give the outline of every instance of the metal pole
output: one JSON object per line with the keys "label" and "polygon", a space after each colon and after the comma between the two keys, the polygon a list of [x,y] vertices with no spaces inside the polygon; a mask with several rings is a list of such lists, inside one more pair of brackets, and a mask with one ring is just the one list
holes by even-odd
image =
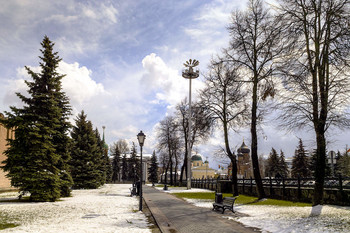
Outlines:
{"label": "metal pole", "polygon": [[139,211],[142,211],[142,191],[143,175],[143,171],[142,156],[142,146],[140,146],[141,154],[140,170],[141,175],[140,176],[140,198],[139,207]]}
{"label": "metal pole", "polygon": [[191,130],[192,118],[191,101],[191,88],[192,84],[191,81],[192,79],[190,77],[189,82],[189,115],[188,120],[189,118],[188,129],[188,138],[187,142],[188,144],[187,149],[188,147],[187,164],[187,189],[191,189]]}

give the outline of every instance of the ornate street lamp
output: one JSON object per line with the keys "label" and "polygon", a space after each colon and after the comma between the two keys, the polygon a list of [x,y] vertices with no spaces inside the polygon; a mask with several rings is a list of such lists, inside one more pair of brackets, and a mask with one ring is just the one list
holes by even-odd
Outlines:
{"label": "ornate street lamp", "polygon": [[198,78],[199,76],[199,71],[198,69],[194,70],[193,68],[199,65],[199,61],[190,59],[184,63],[185,67],[182,72],[182,76],[187,79],[189,79],[189,109],[188,122],[189,120],[188,127],[187,150],[188,154],[187,155],[187,175],[186,173],[187,181],[187,189],[191,189],[191,138],[191,127],[192,121],[191,100],[191,95],[192,79]]}
{"label": "ornate street lamp", "polygon": [[141,130],[139,134],[138,133],[137,137],[140,147],[140,192],[139,196],[140,198],[139,207],[139,211],[142,211],[142,189],[143,177],[143,173],[142,154],[142,150],[146,136]]}

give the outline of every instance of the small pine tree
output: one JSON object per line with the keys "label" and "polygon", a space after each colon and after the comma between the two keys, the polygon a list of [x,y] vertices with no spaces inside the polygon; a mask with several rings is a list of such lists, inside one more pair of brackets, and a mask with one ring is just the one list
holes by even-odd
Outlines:
{"label": "small pine tree", "polygon": [[72,139],[71,164],[71,171],[72,177],[74,181],[74,188],[85,189],[98,188],[101,184],[102,177],[100,169],[101,160],[95,155],[99,153],[97,138],[93,129],[92,123],[86,119],[87,115],[82,111],[77,117],[75,121],[76,124],[73,128],[71,135]]}
{"label": "small pine tree", "polygon": [[266,170],[265,170],[267,174],[265,175],[273,177],[277,175],[280,171],[280,163],[278,155],[275,149],[273,147],[271,152],[267,161],[267,163]]}
{"label": "small pine tree", "polygon": [[299,144],[297,149],[295,150],[295,154],[292,160],[292,163],[291,176],[295,178],[299,176],[302,177],[309,177],[310,175],[309,159],[308,158],[306,154],[302,140],[303,139],[299,139]]}
{"label": "small pine tree", "polygon": [[119,179],[120,178],[119,175],[121,168],[120,170],[120,165],[121,157],[119,149],[115,143],[114,146],[112,148],[112,183],[116,183]]}
{"label": "small pine tree", "polygon": [[99,171],[99,175],[98,177],[100,186],[104,185],[106,183],[107,177],[107,169],[104,156],[104,143],[100,136],[100,134],[97,128],[95,130],[95,134],[97,142],[97,149],[95,155],[96,162],[98,173]]}
{"label": "small pine tree", "polygon": [[137,157],[137,152],[136,147],[134,141],[132,146],[131,153],[131,154],[128,165],[128,179],[133,180],[139,180],[140,176],[140,162],[138,158]]}
{"label": "small pine tree", "polygon": [[122,179],[124,183],[128,178],[128,166],[126,154],[124,154],[122,158]]}
{"label": "small pine tree", "polygon": [[282,177],[288,177],[289,172],[288,171],[288,166],[285,160],[284,152],[281,149],[280,153],[279,166],[279,172]]}
{"label": "small pine tree", "polygon": [[67,150],[67,144],[69,144],[69,139],[66,133],[70,127],[68,120],[70,113],[69,101],[62,89],[61,84],[61,80],[64,76],[57,73],[57,69],[60,59],[57,52],[53,52],[54,45],[46,35],[41,44],[43,49],[41,49],[40,64],[41,69],[40,73],[36,73],[28,67],[25,67],[33,81],[25,81],[28,87],[29,98],[17,92],[17,96],[21,99],[24,104],[23,108],[10,107],[13,113],[7,113],[7,119],[2,122],[6,127],[15,129],[15,138],[8,141],[10,146],[5,153],[7,157],[2,168],[7,172],[7,176],[11,179],[12,186],[17,187],[22,193],[26,192],[30,192],[30,200],[35,201],[55,201],[61,196],[69,196],[70,192],[69,188],[72,184],[72,180],[68,171],[67,161],[69,160],[69,154]]}
{"label": "small pine tree", "polygon": [[158,167],[157,158],[154,150],[151,158],[151,164],[149,168],[148,167],[148,171],[149,177],[148,175],[148,180],[152,182],[152,184],[157,183],[158,181]]}

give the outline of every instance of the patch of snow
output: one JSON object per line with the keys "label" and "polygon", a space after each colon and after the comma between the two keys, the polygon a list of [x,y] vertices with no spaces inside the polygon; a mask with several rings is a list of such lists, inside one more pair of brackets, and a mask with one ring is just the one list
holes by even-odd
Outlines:
{"label": "patch of snow", "polygon": [[142,212],[138,211],[139,200],[138,197],[130,197],[130,184],[108,184],[98,189],[84,190],[73,190],[72,197],[64,198],[56,202],[35,203],[15,202],[0,202],[0,214],[15,220],[10,222],[21,224],[18,227],[2,230],[2,232],[49,232],[53,233],[64,232],[104,232],[126,232],[130,233],[135,232],[151,232],[147,218]]}
{"label": "patch of snow", "polygon": [[214,192],[212,193],[216,192],[211,190],[206,189],[192,188],[188,190],[187,189],[186,187],[168,187],[168,190],[163,190],[163,187],[156,187],[156,189],[166,192],[173,193],[191,192]]}
{"label": "patch of snow", "polygon": [[[335,232],[339,233],[344,232],[350,232],[350,207],[346,207],[330,205],[320,205],[312,207],[287,207],[263,205],[242,205],[236,204],[234,208],[237,214],[224,215],[223,217],[231,219],[250,227],[260,228],[264,232],[293,233],[310,233],[327,232],[325,233]],[[196,206],[212,209],[213,200],[191,199],[184,198],[186,201]],[[184,190],[184,192],[188,191],[193,192],[194,188],[190,190]]]}

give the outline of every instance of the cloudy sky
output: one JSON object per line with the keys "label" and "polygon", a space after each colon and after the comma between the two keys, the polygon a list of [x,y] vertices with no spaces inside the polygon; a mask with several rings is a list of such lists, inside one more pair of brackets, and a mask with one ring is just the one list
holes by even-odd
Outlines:
{"label": "cloudy sky", "polygon": [[[73,109],[73,119],[82,109],[88,115],[88,119],[102,132],[102,126],[106,126],[106,143],[111,144],[119,139],[124,139],[137,142],[136,135],[142,129],[147,136],[144,152],[151,153],[156,147],[156,124],[172,111],[175,105],[188,95],[188,81],[180,77],[184,62],[190,58],[199,59],[201,72],[205,73],[211,57],[220,52],[220,48],[228,46],[229,36],[226,28],[230,20],[230,14],[233,10],[245,8],[246,0],[186,0],[181,1],[163,0],[130,0],[126,1],[116,0],[62,0],[58,1],[36,0],[0,0],[0,83],[2,91],[0,93],[0,112],[8,111],[10,105],[20,105],[20,101],[14,93],[19,92],[25,93],[27,88],[23,81],[28,78],[23,66],[28,66],[37,71],[42,40],[45,34],[56,44],[54,48],[62,59],[58,72],[68,75],[63,79],[63,88],[70,98]],[[259,154],[268,154],[273,146],[277,150],[283,149],[287,157],[292,156],[299,137],[304,138],[306,146],[313,147],[313,135],[306,132],[285,132],[276,128],[273,122],[267,122],[260,133],[259,143]],[[214,164],[218,163],[212,155],[214,150],[222,144],[222,136],[219,131],[214,133],[212,138],[203,145],[197,145],[195,149]],[[350,134],[342,132],[331,138],[330,149],[344,149]],[[243,129],[231,137],[232,147],[236,147],[245,139],[246,144],[250,145],[249,129]],[[203,86],[203,79],[199,78],[193,82],[194,93]]]}

